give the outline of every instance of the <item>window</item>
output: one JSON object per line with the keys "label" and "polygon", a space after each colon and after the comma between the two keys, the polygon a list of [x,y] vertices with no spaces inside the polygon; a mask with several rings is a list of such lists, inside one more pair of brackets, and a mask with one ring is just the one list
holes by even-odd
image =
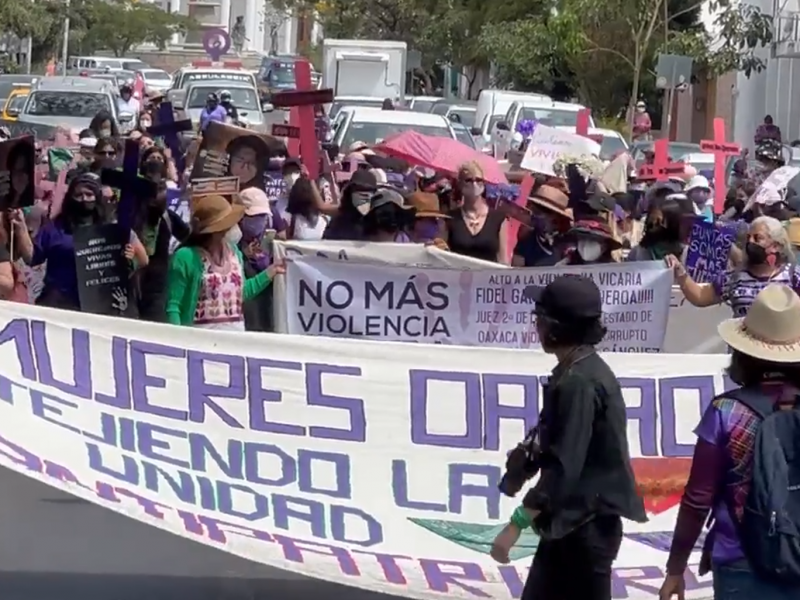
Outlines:
{"label": "window", "polygon": [[437,100],[415,99],[412,104],[411,110],[415,112],[421,112],[425,113],[429,112],[434,105],[438,102]]}
{"label": "window", "polygon": [[458,141],[467,146],[473,149],[477,150],[476,144],[474,139],[470,131],[467,127],[455,123],[452,127]]}
{"label": "window", "polygon": [[[254,90],[246,88],[229,88],[234,106],[239,110],[255,110],[260,112],[260,104],[257,96]],[[188,101],[186,107],[189,109],[201,108],[205,107],[207,98],[210,93],[219,93],[225,89],[215,86],[193,86],[191,89],[191,96]]]}
{"label": "window", "polygon": [[19,94],[10,99],[6,108],[7,112],[14,111],[21,112],[27,98],[27,94]]}
{"label": "window", "polygon": [[[578,110],[564,110],[544,108],[525,107],[521,112],[520,121],[525,120],[535,120],[544,125],[552,127],[575,127],[577,123]],[[594,125],[590,120],[590,126]]]}
{"label": "window", "polygon": [[463,107],[464,108],[454,108],[449,111],[448,116],[454,115],[458,115],[458,122],[469,128],[473,127],[475,122],[476,113],[475,109]]}
{"label": "window", "polygon": [[518,104],[512,103],[503,119],[508,125],[510,127],[512,127],[514,123],[514,118],[517,111]]}
{"label": "window", "polygon": [[269,84],[278,86],[295,87],[295,75],[294,66],[289,63],[273,63],[268,74],[268,80]]}
{"label": "window", "polygon": [[152,71],[143,71],[142,75],[145,81],[160,82],[167,82],[171,81],[171,76],[164,71],[154,70]]}
{"label": "window", "polygon": [[334,118],[343,106],[355,106],[381,108],[382,106],[383,100],[371,100],[366,99],[362,100],[354,100],[334,101],[329,112],[329,117]]}
{"label": "window", "polygon": [[108,95],[98,93],[55,91],[35,91],[30,95],[25,114],[44,116],[78,117],[92,119],[100,110],[105,110],[115,114]]}
{"label": "window", "polygon": [[430,111],[430,113],[439,115],[443,116],[447,114],[449,109],[451,105],[445,102],[438,102],[434,104]]}
{"label": "window", "polygon": [[369,145],[377,144],[394,135],[407,131],[412,130],[423,135],[452,138],[451,130],[445,127],[422,126],[414,124],[359,122],[352,122],[344,135],[343,141],[339,144],[340,148],[347,148],[355,142],[363,142]]}
{"label": "window", "polygon": [[619,136],[603,136],[601,146],[599,158],[603,160],[611,160],[618,151],[626,151],[627,147],[624,141]]}

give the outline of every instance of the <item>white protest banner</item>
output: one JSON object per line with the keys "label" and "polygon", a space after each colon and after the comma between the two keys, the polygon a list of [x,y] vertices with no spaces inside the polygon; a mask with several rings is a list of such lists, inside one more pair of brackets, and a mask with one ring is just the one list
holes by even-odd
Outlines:
{"label": "white protest banner", "polygon": [[575,156],[592,155],[599,156],[600,146],[597,142],[570,132],[543,125],[537,124],[532,135],[520,165],[523,169],[547,175],[555,175],[553,168],[554,162],[562,156]]}
{"label": "white protest banner", "polygon": [[600,289],[604,303],[604,322],[609,331],[600,347],[605,350],[627,352],[661,352],[668,316],[672,274],[661,261],[586,266],[504,270],[498,269],[466,270],[404,267],[357,264],[306,257],[289,261],[287,275],[288,333],[321,336],[366,337],[376,339],[508,348],[538,348],[539,343],[531,313],[534,305],[524,299],[524,289],[529,285],[543,286],[560,274],[579,274],[592,278]]}
{"label": "white protest banner", "polygon": [[[527,530],[512,552],[510,565],[497,565],[488,555],[492,540],[520,501],[503,497],[497,488],[507,453],[537,420],[543,382],[555,364],[553,358],[543,353],[481,348],[453,347],[198,330],[0,302],[0,465],[50,486],[175,535],[261,563],[324,580],[421,600],[442,598],[511,600],[519,597],[539,538]],[[651,520],[641,524],[628,522],[611,579],[614,600],[655,600],[663,576],[680,497],[690,467],[695,439],[692,431],[712,397],[724,391],[727,356],[663,356],[611,354],[604,356],[617,375],[628,405],[628,437],[633,469]],[[685,575],[688,599],[710,596],[710,580],[697,578],[697,551]],[[677,484],[665,490],[665,479]]]}
{"label": "white protest banner", "polygon": [[[286,241],[274,240],[273,245],[275,257],[278,261],[297,256],[313,256],[324,258],[370,264],[391,264],[403,266],[413,265],[462,269],[485,268],[507,268],[503,266],[445,251],[421,244],[357,242],[349,241]],[[284,333],[288,331],[285,278],[279,275],[273,283],[273,318],[276,332]]]}
{"label": "white protest banner", "polygon": [[768,198],[776,192],[782,197],[784,191],[791,180],[800,173],[800,168],[793,166],[783,166],[771,172],[767,178],[761,183],[747,204],[748,208],[754,204],[760,204],[769,203]]}

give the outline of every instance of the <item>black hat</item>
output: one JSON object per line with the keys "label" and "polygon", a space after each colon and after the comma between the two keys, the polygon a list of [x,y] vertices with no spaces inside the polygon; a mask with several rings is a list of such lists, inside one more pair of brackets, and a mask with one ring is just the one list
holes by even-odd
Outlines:
{"label": "black hat", "polygon": [[524,291],[524,297],[535,302],[535,313],[550,317],[562,322],[566,322],[576,319],[595,319],[602,316],[602,301],[600,292],[597,286],[591,279],[576,275],[563,275],[554,279],[546,287],[536,286],[527,286]]}
{"label": "black hat", "polygon": [[372,170],[359,169],[353,173],[349,181],[345,187],[354,187],[369,190],[376,190],[378,186],[377,178]]}

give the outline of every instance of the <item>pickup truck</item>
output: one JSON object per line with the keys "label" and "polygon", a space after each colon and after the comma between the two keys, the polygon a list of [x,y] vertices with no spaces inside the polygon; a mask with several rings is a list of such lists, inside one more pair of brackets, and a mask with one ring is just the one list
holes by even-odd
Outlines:
{"label": "pickup truck", "polygon": [[224,90],[231,93],[232,101],[238,112],[239,121],[248,128],[260,132],[268,132],[262,112],[262,107],[258,93],[254,87],[247,83],[206,81],[190,84],[186,89],[185,99],[175,108],[182,108],[186,118],[190,119],[195,127],[199,127],[200,116],[206,105],[208,95],[213,92],[218,95]]}

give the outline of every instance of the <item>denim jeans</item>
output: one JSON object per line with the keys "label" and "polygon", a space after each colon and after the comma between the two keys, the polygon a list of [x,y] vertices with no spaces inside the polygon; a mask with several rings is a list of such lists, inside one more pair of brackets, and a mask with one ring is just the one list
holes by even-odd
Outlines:
{"label": "denim jeans", "polygon": [[714,600],[800,600],[800,587],[783,587],[757,578],[745,561],[738,561],[731,564],[713,566],[713,578]]}

